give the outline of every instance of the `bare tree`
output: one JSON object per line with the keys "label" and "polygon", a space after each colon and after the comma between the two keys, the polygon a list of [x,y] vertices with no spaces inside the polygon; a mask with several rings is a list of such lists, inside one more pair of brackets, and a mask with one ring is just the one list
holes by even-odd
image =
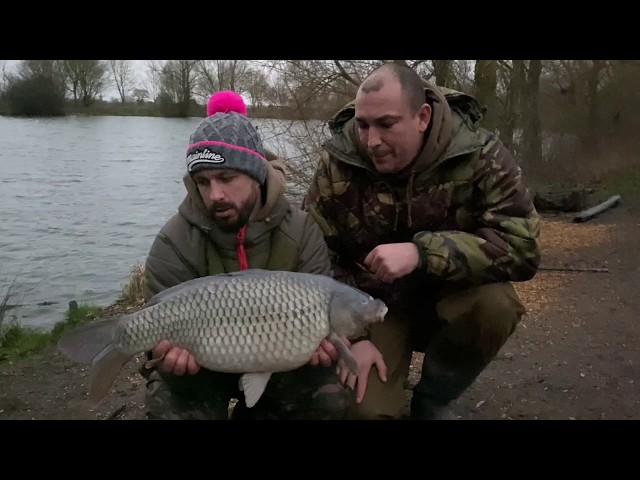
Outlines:
{"label": "bare tree", "polygon": [[433,60],[434,68],[435,83],[440,86],[450,88],[452,87],[452,68],[453,60]]}
{"label": "bare tree", "polygon": [[[269,91],[269,101],[273,104],[288,107],[299,115],[301,121],[282,122],[277,132],[284,134],[289,143],[293,143],[294,154],[285,146],[274,149],[285,160],[288,170],[288,194],[293,203],[298,203],[313,174],[322,142],[327,136],[323,122],[308,118],[307,115],[317,118],[317,112],[331,103],[335,103],[338,96],[343,98],[335,105],[344,106],[347,96],[350,101],[363,73],[356,68],[352,62],[329,61],[296,61],[279,60],[275,61],[265,61],[258,65],[265,73],[272,86]],[[279,137],[271,136],[266,139],[272,145],[279,145]]]}
{"label": "bare tree", "polygon": [[199,76],[197,66],[199,61],[195,60],[168,60],[164,66],[161,73],[161,90],[168,100],[177,106],[176,115],[182,117],[188,116],[190,107],[194,94],[194,89],[197,84]]}
{"label": "bare tree", "polygon": [[285,83],[278,81],[274,81],[270,86],[266,94],[267,95],[266,100],[269,103],[273,105],[280,106],[288,105],[293,102],[291,102],[291,94],[288,87]]}
{"label": "bare tree", "polygon": [[524,161],[526,165],[532,166],[538,163],[542,160],[542,152],[541,129],[538,99],[539,93],[539,85],[542,67],[541,60],[530,60],[526,74],[522,98],[524,116],[523,129]]}
{"label": "bare tree", "polygon": [[591,144],[593,149],[598,152],[601,145],[600,141],[601,137],[598,133],[598,129],[601,112],[600,111],[599,89],[601,85],[602,76],[603,72],[607,66],[606,62],[601,60],[591,60],[591,67],[588,72],[587,79],[587,93],[586,97],[588,106],[588,112],[586,132],[586,138]]}
{"label": "bare tree", "polygon": [[504,109],[504,119],[502,123],[502,133],[501,138],[507,147],[514,148],[516,144],[514,137],[516,130],[520,128],[521,110],[521,102],[524,85],[525,75],[525,60],[513,60],[508,71],[508,83],[506,87],[506,97]]}
{"label": "bare tree", "polygon": [[131,60],[109,60],[108,63],[110,73],[119,95],[122,103],[125,103],[128,94],[133,89],[134,75]]}
{"label": "bare tree", "polygon": [[162,60],[151,60],[146,62],[146,77],[142,84],[143,88],[148,92],[150,97],[153,102],[157,101],[161,92],[161,83],[162,72],[165,62]]}
{"label": "bare tree", "polygon": [[562,95],[567,99],[570,105],[577,106],[579,94],[582,72],[578,62],[570,60],[555,60],[549,62],[545,65],[545,69],[551,81]]}
{"label": "bare tree", "polygon": [[[324,117],[329,112],[335,111],[354,98],[356,90],[369,72],[386,61],[382,60],[279,60],[261,62],[261,68],[266,71],[272,85],[272,96],[278,97],[281,104],[285,104],[293,108],[321,112],[320,117]],[[428,79],[434,74],[429,61],[425,60],[390,60],[397,63],[403,64],[415,69],[422,76]]]}
{"label": "bare tree", "polygon": [[469,60],[455,60],[452,65],[452,85],[450,88],[468,93],[473,93],[474,89],[474,77],[475,61]]}
{"label": "bare tree", "polygon": [[66,89],[65,86],[65,75],[63,69],[62,61],[58,60],[23,60],[18,65],[17,69],[19,78],[23,80],[32,79],[38,77],[46,78],[51,80],[54,90],[59,96],[64,97]]}
{"label": "bare tree", "polygon": [[549,62],[545,69],[547,76],[554,85],[569,107],[573,116],[579,120],[575,122],[578,126],[576,133],[591,145],[593,141],[598,141],[599,135],[598,127],[602,120],[602,106],[599,98],[600,92],[607,84],[616,81],[614,73],[613,62],[604,60],[559,60]]}
{"label": "bare tree", "polygon": [[133,89],[132,94],[136,101],[140,103],[145,101],[150,98],[149,92],[146,89],[137,88]]}
{"label": "bare tree", "polygon": [[63,60],[61,64],[65,76],[67,88],[72,95],[74,102],[80,101],[85,107],[91,105],[104,90],[106,88],[108,76],[108,68],[106,62],[98,60]]}
{"label": "bare tree", "polygon": [[635,129],[628,121],[640,119],[640,115],[635,112],[640,112],[640,95],[637,86],[640,82],[640,61],[634,60],[616,60],[609,62],[607,73],[602,75],[601,85],[598,89],[598,94],[600,106],[599,120],[603,131],[613,134],[622,133],[621,127]]}
{"label": "bare tree", "polygon": [[500,115],[498,98],[497,97],[497,68],[498,64],[497,60],[476,60],[475,65],[475,96],[485,110],[484,126],[490,130],[495,130],[498,125]]}
{"label": "bare tree", "polygon": [[253,74],[250,61],[244,60],[201,60],[197,62],[198,77],[199,79],[195,92],[196,96],[205,102],[213,92],[224,90],[231,90],[241,93],[248,93],[248,86],[250,78]]}
{"label": "bare tree", "polygon": [[1,62],[0,60],[0,94],[1,94],[5,91],[7,84],[9,80],[9,75],[6,70],[6,60],[2,60]]}
{"label": "bare tree", "polygon": [[[291,107],[299,109],[304,117],[311,112],[321,112],[320,116],[326,116],[326,112],[334,111],[352,99],[358,86],[372,65],[371,61],[330,61],[318,60],[304,61],[296,60],[275,63],[272,68],[279,81],[285,84],[289,93]],[[381,63],[377,61],[374,65]]]}
{"label": "bare tree", "polygon": [[262,107],[268,99],[271,87],[269,83],[267,74],[258,68],[252,68],[247,72],[246,87],[245,87],[249,101],[252,107]]}
{"label": "bare tree", "polygon": [[62,71],[61,65],[61,61],[55,60],[24,60],[19,63],[18,68],[18,75],[24,79],[39,75],[46,77],[51,77],[60,76]]}

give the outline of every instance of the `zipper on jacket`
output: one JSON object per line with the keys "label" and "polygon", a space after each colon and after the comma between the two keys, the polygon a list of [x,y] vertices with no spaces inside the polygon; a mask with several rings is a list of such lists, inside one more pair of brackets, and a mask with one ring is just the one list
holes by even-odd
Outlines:
{"label": "zipper on jacket", "polygon": [[240,270],[245,270],[249,269],[245,246],[245,242],[246,230],[247,226],[245,225],[238,231],[237,238],[237,252]]}

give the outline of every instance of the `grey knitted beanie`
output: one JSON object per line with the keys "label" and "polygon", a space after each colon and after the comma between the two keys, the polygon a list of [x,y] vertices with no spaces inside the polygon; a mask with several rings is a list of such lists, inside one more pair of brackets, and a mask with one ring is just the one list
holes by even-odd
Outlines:
{"label": "grey knitted beanie", "polygon": [[247,117],[235,112],[224,113],[219,112],[202,120],[190,138],[190,143],[187,150],[186,161],[188,171],[192,174],[207,168],[227,168],[240,171],[257,180],[260,184],[264,183],[267,173],[265,162],[264,150],[260,136]]}

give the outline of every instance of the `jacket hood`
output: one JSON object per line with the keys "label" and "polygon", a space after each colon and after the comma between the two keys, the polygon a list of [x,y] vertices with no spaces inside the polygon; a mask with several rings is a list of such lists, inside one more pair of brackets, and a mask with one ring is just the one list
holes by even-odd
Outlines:
{"label": "jacket hood", "polygon": [[[482,108],[477,100],[471,95],[425,82],[425,98],[432,108],[432,115],[429,126],[425,134],[425,142],[410,170],[414,174],[433,169],[449,158],[480,148],[483,140],[478,133],[479,124],[483,116]],[[340,110],[328,123],[333,137],[323,145],[326,150],[343,161],[376,172],[364,146],[360,143],[357,133],[355,121],[355,105],[353,101]]]}

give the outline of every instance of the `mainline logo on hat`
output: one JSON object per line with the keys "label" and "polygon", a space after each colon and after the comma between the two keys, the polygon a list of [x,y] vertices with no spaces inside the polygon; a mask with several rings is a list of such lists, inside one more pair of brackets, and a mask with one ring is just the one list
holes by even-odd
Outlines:
{"label": "mainline logo on hat", "polygon": [[187,168],[190,173],[206,168],[227,168],[237,170],[257,180],[260,184],[264,183],[267,173],[266,160],[264,154],[264,149],[259,135],[247,117],[234,112],[224,113],[220,112],[205,118],[198,126],[196,130],[191,136],[186,158]]}
{"label": "mainline logo on hat", "polygon": [[225,162],[225,158],[221,155],[217,153],[211,152],[208,148],[204,148],[202,151],[198,151],[191,153],[187,155],[187,167],[190,172],[192,170],[192,166],[196,163],[211,163],[216,164]]}

